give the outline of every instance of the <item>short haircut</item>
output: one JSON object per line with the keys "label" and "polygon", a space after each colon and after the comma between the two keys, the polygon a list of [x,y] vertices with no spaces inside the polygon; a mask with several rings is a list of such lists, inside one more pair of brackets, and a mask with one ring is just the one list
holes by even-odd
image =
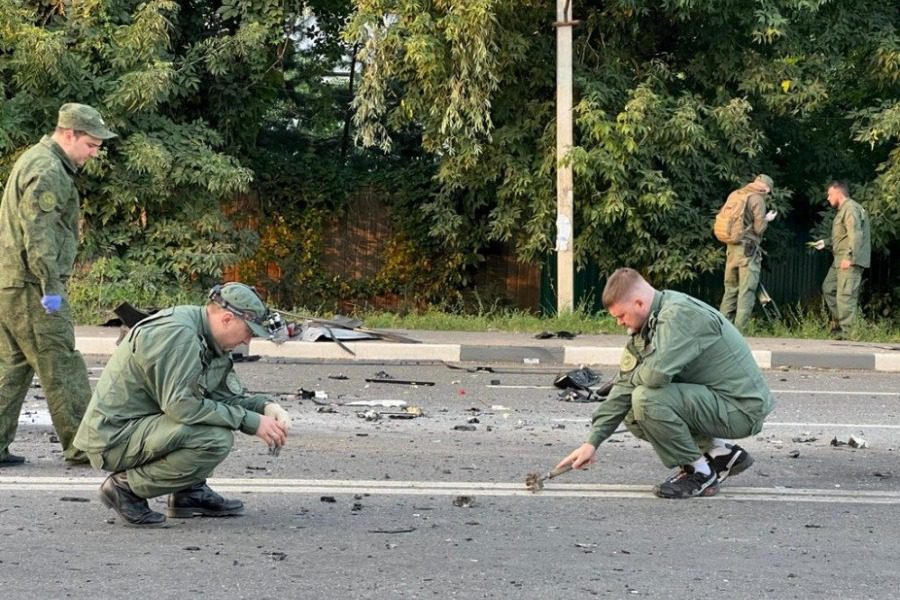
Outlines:
{"label": "short haircut", "polygon": [[836,188],[841,191],[841,192],[845,197],[849,197],[849,189],[847,183],[840,181],[835,180],[829,183],[826,189]]}
{"label": "short haircut", "polygon": [[60,133],[71,130],[76,138],[78,138],[82,136],[87,135],[85,131],[68,128],[56,127],[54,132]]}
{"label": "short haircut", "polygon": [[618,269],[609,277],[603,290],[602,299],[603,306],[608,309],[612,305],[627,300],[637,285],[645,281],[639,272],[631,268],[624,267]]}

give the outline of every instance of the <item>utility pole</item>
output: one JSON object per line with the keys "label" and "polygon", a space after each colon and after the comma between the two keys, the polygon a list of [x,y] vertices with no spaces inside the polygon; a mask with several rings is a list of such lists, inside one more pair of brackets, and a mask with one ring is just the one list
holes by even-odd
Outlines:
{"label": "utility pole", "polygon": [[571,166],[563,166],[562,161],[573,145],[572,105],[573,101],[572,30],[575,22],[571,20],[570,0],[556,0],[557,12],[556,33],[557,45],[557,93],[556,116],[557,199],[556,240],[557,264],[557,314],[571,312],[574,308],[574,264],[573,189],[573,175]]}

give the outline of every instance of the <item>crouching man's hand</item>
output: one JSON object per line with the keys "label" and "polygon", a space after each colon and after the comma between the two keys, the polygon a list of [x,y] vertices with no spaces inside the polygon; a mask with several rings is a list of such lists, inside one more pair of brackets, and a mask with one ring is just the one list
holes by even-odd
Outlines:
{"label": "crouching man's hand", "polygon": [[283,423],[270,416],[262,415],[260,418],[260,424],[255,435],[265,442],[267,446],[279,448],[285,444],[288,433],[288,427]]}
{"label": "crouching man's hand", "polygon": [[276,403],[267,403],[264,408],[264,415],[274,418],[277,421],[285,426],[286,430],[289,430],[292,424],[292,420],[287,411],[278,404]]}
{"label": "crouching man's hand", "polygon": [[588,443],[584,443],[570,454],[557,465],[556,469],[569,465],[575,469],[579,469],[585,466],[596,462],[596,448],[592,445]]}

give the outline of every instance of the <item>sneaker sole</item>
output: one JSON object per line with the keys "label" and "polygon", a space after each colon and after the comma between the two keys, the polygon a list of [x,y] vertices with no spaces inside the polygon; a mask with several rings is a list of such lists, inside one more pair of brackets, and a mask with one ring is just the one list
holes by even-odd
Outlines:
{"label": "sneaker sole", "polygon": [[710,497],[716,495],[719,491],[719,481],[704,488],[694,495],[674,495],[664,494],[660,485],[654,486],[653,492],[656,496],[665,499],[674,499],[676,500],[700,497]]}
{"label": "sneaker sole", "polygon": [[748,469],[754,462],[754,458],[745,451],[741,450],[741,454],[737,456],[739,459],[742,455],[745,460],[741,460],[732,465],[730,469],[717,473],[720,482],[721,482],[730,477],[738,475]]}

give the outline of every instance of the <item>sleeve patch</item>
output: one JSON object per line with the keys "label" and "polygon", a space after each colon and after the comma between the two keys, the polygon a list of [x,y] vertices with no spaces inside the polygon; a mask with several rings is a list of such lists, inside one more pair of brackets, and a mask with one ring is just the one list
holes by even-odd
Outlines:
{"label": "sleeve patch", "polygon": [[46,212],[51,212],[56,208],[57,204],[57,200],[56,196],[53,192],[48,191],[41,193],[38,199],[38,204],[41,209]]}

